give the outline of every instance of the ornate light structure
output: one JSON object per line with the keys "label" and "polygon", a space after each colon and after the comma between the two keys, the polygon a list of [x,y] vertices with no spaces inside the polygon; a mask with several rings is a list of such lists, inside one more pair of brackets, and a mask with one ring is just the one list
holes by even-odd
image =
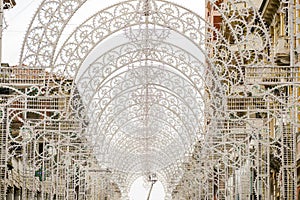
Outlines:
{"label": "ornate light structure", "polygon": [[[1,68],[1,85],[3,94],[1,104],[1,185],[0,190],[1,198],[11,194],[12,187],[22,195],[22,199],[46,199],[50,198],[63,199],[126,199],[131,184],[137,177],[155,173],[164,186],[169,198],[178,199],[242,199],[253,198],[270,199],[274,193],[270,185],[277,186],[282,198],[293,199],[295,195],[296,179],[295,165],[296,133],[298,129],[298,69],[294,56],[290,55],[290,67],[276,66],[270,51],[272,45],[269,32],[256,8],[247,0],[240,1],[230,0],[222,2],[206,1],[210,8],[220,16],[222,26],[218,26],[179,5],[162,0],[130,0],[119,3],[93,14],[73,31],[61,46],[62,34],[68,23],[87,0],[44,0],[33,19],[26,34],[18,67]],[[96,52],[110,35],[122,32],[126,37],[123,41],[88,61],[89,55]],[[184,38],[185,44],[179,44],[169,38],[175,34]],[[293,32],[294,23],[288,20],[287,29]],[[285,1],[287,10],[294,9],[293,5]],[[293,46],[294,36],[290,36]]]}

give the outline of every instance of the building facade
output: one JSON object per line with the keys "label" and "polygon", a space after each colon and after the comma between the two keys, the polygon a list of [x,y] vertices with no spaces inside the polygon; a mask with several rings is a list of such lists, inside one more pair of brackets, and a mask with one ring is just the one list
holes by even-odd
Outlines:
{"label": "building facade", "polygon": [[[116,199],[120,198],[120,192],[117,185],[105,177],[106,171],[95,167],[97,162],[91,153],[91,150],[86,143],[84,138],[79,136],[85,125],[80,122],[75,120],[71,111],[72,106],[80,107],[80,99],[76,99],[77,104],[69,105],[73,103],[70,97],[70,91],[61,89],[57,84],[61,84],[68,85],[72,80],[61,83],[62,78],[50,74],[43,69],[37,68],[29,69],[25,67],[18,67],[3,65],[1,67],[1,84],[6,86],[1,87],[1,136],[2,147],[7,151],[2,151],[1,160],[3,164],[1,168],[2,184],[3,190],[6,190],[6,194],[1,194],[2,199],[58,199],[82,199],[84,196],[91,199]],[[85,185],[85,187],[79,190],[79,185]],[[95,175],[95,172],[103,171]]]}

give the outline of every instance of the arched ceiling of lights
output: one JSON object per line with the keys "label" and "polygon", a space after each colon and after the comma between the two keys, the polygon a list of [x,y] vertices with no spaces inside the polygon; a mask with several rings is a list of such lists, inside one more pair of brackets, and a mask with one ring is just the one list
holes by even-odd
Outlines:
{"label": "arched ceiling of lights", "polygon": [[[185,153],[190,152],[197,138],[197,134],[202,125],[203,101],[202,91],[203,83],[195,87],[189,77],[176,66],[164,61],[166,55],[172,59],[187,60],[182,69],[192,67],[201,76],[203,65],[203,59],[202,52],[192,43],[178,33],[170,31],[161,38],[154,38],[146,44],[157,48],[152,52],[161,55],[144,59],[145,34],[132,39],[135,33],[141,27],[137,26],[114,33],[96,46],[81,64],[80,69],[76,76],[76,83],[84,104],[87,108],[90,122],[87,131],[88,139],[95,147],[96,156],[100,162],[107,162],[107,166],[123,171],[134,172],[141,171],[156,171],[173,164],[179,159],[183,159]],[[134,60],[123,66],[121,70],[115,72],[104,78],[91,69],[96,68],[103,64],[101,58],[110,54],[120,54],[117,56],[126,56],[129,52],[121,52],[120,48],[131,45],[142,59]],[[92,1],[88,1],[85,5],[76,12],[62,33],[57,45],[54,57],[59,56],[59,49],[65,45],[64,43],[85,15],[88,17],[102,8],[96,8],[99,3]],[[156,28],[158,34],[164,31],[162,27],[150,25],[149,29]],[[84,78],[88,79],[86,87],[82,87]],[[120,63],[116,63],[111,67],[115,67]],[[108,6],[106,1],[103,8]],[[170,47],[166,52],[165,46]],[[109,4],[114,3],[110,0]],[[107,66],[103,65],[103,69]]]}
{"label": "arched ceiling of lights", "polygon": [[[60,49],[61,47],[70,35],[78,26],[95,13],[101,10],[120,2],[119,0],[104,1],[100,3],[96,0],[88,0],[74,15],[64,30],[60,39],[57,46],[57,49]],[[125,28],[123,31],[119,32],[113,34],[98,45],[94,49],[83,62],[79,73],[84,70],[102,54],[106,52],[119,45],[132,41],[128,36],[128,32]],[[202,54],[197,47],[188,40],[178,33],[171,31],[165,39],[164,41],[171,43],[184,49],[197,58],[202,60]],[[205,8],[205,0],[201,0],[199,1],[193,0],[187,4],[183,4],[183,0],[168,0],[168,1],[182,6],[194,12],[200,16],[204,18]],[[159,26],[155,28],[162,29],[167,29]],[[132,29],[137,29],[140,27],[136,26]]]}
{"label": "arched ceiling of lights", "polygon": [[[61,41],[65,41],[72,31],[80,24],[94,13],[120,2],[120,0],[101,1],[100,4],[98,0],[88,0],[76,13],[72,18],[65,29],[61,38]],[[88,63],[96,57],[102,52],[104,52],[115,46],[128,40],[123,34],[119,32],[119,33],[113,35],[101,44],[99,46],[95,51],[91,53],[89,57],[85,60]],[[191,10],[199,15],[203,17],[205,12],[205,0],[201,0],[199,1],[193,0],[187,4],[182,0],[169,0],[167,1],[172,2]],[[172,42],[183,43],[181,36],[175,34],[169,39],[173,38]],[[61,42],[58,46],[58,47],[64,43]],[[85,65],[86,63],[82,64]]]}
{"label": "arched ceiling of lights", "polygon": [[[101,81],[102,75],[96,73],[91,77],[92,72],[98,72],[99,66],[105,67],[111,65],[111,61],[105,63],[105,59],[112,57],[118,60],[118,56],[128,57],[129,52],[139,53],[142,58],[145,34],[140,32],[145,26],[136,26],[124,29],[113,34],[95,47],[82,64],[76,78],[76,84],[86,106],[91,105],[93,109],[88,114],[90,119],[95,120],[88,128],[88,140],[95,145],[96,157],[107,166],[122,171],[132,172],[153,171],[157,172],[183,158],[185,153],[190,150],[195,141],[195,134],[188,135],[192,132],[198,132],[203,107],[201,98],[190,84],[188,78],[184,77],[170,66],[163,64],[163,57],[157,59],[149,58],[149,61],[140,61],[141,57],[133,60],[131,64],[123,66],[108,78]],[[150,26],[148,31],[150,36],[149,45],[162,55],[167,48],[169,53],[178,57],[182,56],[188,57],[191,62],[186,64],[199,68],[203,68],[203,54],[194,44],[178,33],[156,25]],[[160,98],[167,102],[178,98],[178,102],[168,106],[160,103],[154,98]],[[106,109],[94,109],[109,98],[113,99]],[[116,95],[110,96],[103,92],[108,89]],[[185,109],[180,113],[175,112],[181,109]],[[121,82],[115,86],[113,82]],[[149,73],[148,81],[145,74]],[[99,146],[106,147],[99,150]],[[113,64],[118,65],[117,61]]]}
{"label": "arched ceiling of lights", "polygon": [[[3,55],[3,62],[7,62],[11,65],[17,65],[19,57],[15,55],[20,55],[21,46],[24,38],[19,36],[24,34],[34,14],[43,0],[29,0],[27,1],[18,1],[16,6],[12,9],[4,11],[5,20],[3,34],[3,47],[6,51],[2,52]],[[84,6],[80,8],[69,23],[64,31],[60,41],[63,41],[67,38],[72,31],[88,17],[93,13],[112,5],[120,2],[120,0],[101,1],[97,0],[88,0]],[[192,0],[187,4],[182,0],[171,0],[169,1],[181,5],[183,5],[188,8],[200,15],[204,14],[205,6],[204,7],[205,0]],[[9,48],[12,46],[17,48]],[[61,43],[58,45],[62,45],[62,42]]]}

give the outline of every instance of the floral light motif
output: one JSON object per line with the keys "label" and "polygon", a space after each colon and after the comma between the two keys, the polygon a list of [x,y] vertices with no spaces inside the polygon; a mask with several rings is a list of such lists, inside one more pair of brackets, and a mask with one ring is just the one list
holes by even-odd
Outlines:
{"label": "floral light motif", "polygon": [[[75,29],[61,46],[62,34],[70,21],[87,0],[44,0],[32,20],[24,40],[19,67],[1,69],[1,84],[6,94],[1,97],[1,126],[2,130],[1,163],[0,167],[5,186],[0,188],[0,197],[5,198],[6,188],[13,179],[3,174],[7,173],[6,163],[22,163],[23,168],[19,175],[23,198],[30,194],[33,200],[37,187],[43,193],[42,198],[73,199],[126,199],[131,184],[137,177],[154,173],[163,184],[169,199],[222,199],[245,198],[269,199],[271,192],[270,186],[274,178],[270,176],[271,171],[280,183],[278,187],[283,199],[294,199],[296,180],[294,169],[290,166],[295,166],[295,137],[298,127],[297,119],[298,68],[292,54],[289,61],[293,67],[277,66],[270,50],[272,45],[269,31],[257,9],[248,0],[206,1],[221,17],[221,27],[214,26],[209,20],[209,16],[205,19],[179,5],[163,0],[132,0],[124,1],[95,13]],[[125,39],[115,46],[100,53],[87,65],[87,57],[99,48],[105,48],[101,45],[114,33],[121,33]],[[181,45],[170,39],[175,33],[185,40],[185,44]],[[290,11],[289,1],[283,1],[283,11]],[[287,30],[291,31],[295,24],[287,24]],[[287,61],[281,57],[277,62]],[[191,51],[190,45],[198,52]]]}

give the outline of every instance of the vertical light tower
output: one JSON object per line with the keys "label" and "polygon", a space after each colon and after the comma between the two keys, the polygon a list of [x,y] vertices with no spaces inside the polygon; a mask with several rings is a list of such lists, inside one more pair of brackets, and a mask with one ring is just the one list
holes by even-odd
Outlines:
{"label": "vertical light tower", "polygon": [[15,0],[0,0],[0,63],[2,63],[2,40],[3,24],[3,13],[4,9],[9,9],[15,6],[16,4]]}
{"label": "vertical light tower", "polygon": [[[6,176],[7,170],[5,158],[5,152],[6,150],[2,148],[1,150],[0,148],[0,179],[5,181],[1,181],[0,186],[0,199],[6,199],[7,186],[5,180],[6,180]],[[0,0],[0,67],[1,69],[2,57],[2,41],[3,23],[3,13],[4,9],[8,9],[11,8],[16,5],[15,1],[13,0]],[[0,144],[1,147],[4,143],[5,145],[5,140],[1,139]],[[11,197],[12,193],[8,194],[11,195],[8,197]]]}

